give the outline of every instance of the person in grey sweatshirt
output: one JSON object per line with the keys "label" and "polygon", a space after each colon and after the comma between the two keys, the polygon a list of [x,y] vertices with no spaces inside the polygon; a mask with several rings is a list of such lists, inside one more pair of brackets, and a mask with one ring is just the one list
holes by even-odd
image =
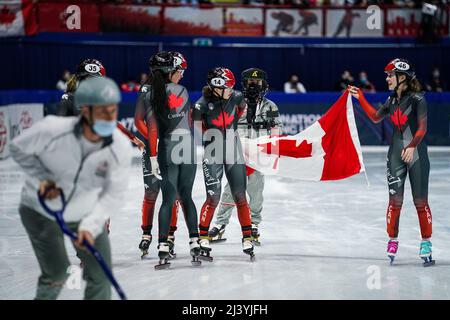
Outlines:
{"label": "person in grey sweatshirt", "polygon": [[77,254],[84,264],[83,277],[87,282],[84,295],[84,299],[111,299],[111,286],[108,279],[94,257],[81,245],[84,239],[95,246],[111,268],[111,249],[105,226],[106,220],[120,208],[123,188],[126,188],[126,177],[123,168],[131,163],[130,144],[126,138],[116,127],[118,104],[121,99],[120,90],[114,81],[108,78],[91,78],[82,82],[75,94],[75,104],[81,111],[79,117],[68,117],[48,116],[35,124],[13,140],[10,149],[12,157],[26,173],[26,179],[22,190],[19,211],[22,222],[29,237],[41,270],[36,292],[35,299],[56,299],[69,275],[68,270],[70,265],[64,243],[63,234],[53,217],[44,210],[38,201],[38,190],[42,197],[47,190],[45,197],[50,208],[60,207],[59,190],[64,192],[67,203],[64,213],[64,218],[69,228],[78,235],[78,241],[74,244]]}

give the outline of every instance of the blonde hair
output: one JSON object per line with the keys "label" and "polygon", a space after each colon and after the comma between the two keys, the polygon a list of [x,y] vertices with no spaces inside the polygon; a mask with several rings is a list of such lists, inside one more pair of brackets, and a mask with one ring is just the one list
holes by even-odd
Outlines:
{"label": "blonde hair", "polygon": [[77,82],[78,80],[76,75],[72,75],[72,76],[67,83],[66,91],[64,92],[69,93],[74,93],[77,87]]}

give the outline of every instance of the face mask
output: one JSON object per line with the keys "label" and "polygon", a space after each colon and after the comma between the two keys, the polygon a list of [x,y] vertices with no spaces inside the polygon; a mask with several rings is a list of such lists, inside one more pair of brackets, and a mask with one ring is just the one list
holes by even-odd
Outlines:
{"label": "face mask", "polygon": [[116,126],[116,121],[115,121],[96,120],[93,126],[93,130],[94,130],[96,134],[102,137],[106,137],[111,136]]}

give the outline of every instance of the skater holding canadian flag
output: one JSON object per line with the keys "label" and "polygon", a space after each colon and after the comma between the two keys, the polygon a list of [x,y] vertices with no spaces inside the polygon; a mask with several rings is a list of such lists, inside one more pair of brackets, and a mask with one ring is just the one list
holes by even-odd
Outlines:
{"label": "skater holding canadian flag", "polygon": [[431,236],[432,232],[432,217],[428,202],[428,186],[430,165],[426,145],[423,140],[427,130],[427,103],[421,91],[421,86],[415,75],[414,68],[406,59],[395,59],[386,64],[385,71],[387,75],[386,79],[389,88],[393,93],[382,107],[376,111],[365,98],[361,90],[353,86],[349,87],[350,92],[360,103],[365,112],[373,122],[377,123],[387,116],[389,116],[394,126],[392,141],[389,148],[387,163],[387,176],[389,192],[389,203],[387,211],[387,231],[390,239],[388,243],[387,252],[392,264],[397,253],[398,245],[399,220],[403,199],[405,181],[408,174],[411,186],[413,199],[419,219],[422,239],[420,246],[419,255],[424,261],[424,266],[433,265]]}

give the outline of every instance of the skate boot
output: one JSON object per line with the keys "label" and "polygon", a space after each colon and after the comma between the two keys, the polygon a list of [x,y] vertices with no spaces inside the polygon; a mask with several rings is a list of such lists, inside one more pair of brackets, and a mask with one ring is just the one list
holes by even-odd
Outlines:
{"label": "skate boot", "polygon": [[252,242],[252,238],[250,237],[246,237],[242,239],[243,252],[249,255],[252,262],[255,261],[254,246]]}
{"label": "skate boot", "polygon": [[143,235],[141,241],[139,245],[139,249],[142,251],[141,258],[142,259],[148,254],[148,250],[150,245],[152,241],[152,236],[150,235]]}
{"label": "skate boot", "polygon": [[223,238],[223,235],[225,231],[225,226],[227,225],[216,224],[213,228],[209,230],[209,236],[211,240],[211,242],[221,242],[226,241],[226,238]]}
{"label": "skate boot", "polygon": [[259,232],[258,225],[254,224],[252,224],[252,230],[251,228],[252,236],[253,240],[252,241],[253,245],[260,246],[261,244],[259,240],[260,235]]}
{"label": "skate boot", "polygon": [[190,249],[190,253],[192,257],[192,261],[191,262],[193,266],[199,266],[201,265],[201,261],[199,260],[200,252],[201,248],[200,250],[199,240],[198,237],[191,237],[189,243]]}
{"label": "skate boot", "polygon": [[428,267],[433,265],[435,264],[435,260],[432,259],[432,245],[431,241],[427,240],[423,240],[422,242],[421,240],[419,256],[423,259],[424,263],[423,264],[424,267]]}
{"label": "skate boot", "polygon": [[169,251],[169,255],[170,253],[169,259],[171,260],[176,258],[176,254],[174,250],[174,246],[175,246],[174,242],[175,238],[174,236],[170,236],[168,237]]}
{"label": "skate boot", "polygon": [[396,240],[389,240],[387,248],[388,257],[390,258],[390,264],[392,265],[394,261],[398,248],[398,241]]}
{"label": "skate boot", "polygon": [[155,266],[156,271],[157,270],[166,269],[170,267],[170,263],[168,262],[170,255],[169,250],[170,252],[169,245],[167,242],[162,242],[158,244],[158,248],[159,264]]}
{"label": "skate boot", "polygon": [[213,257],[210,256],[211,248],[209,242],[209,237],[207,236],[201,236],[199,242],[200,250],[200,254],[199,259],[202,260],[206,261],[211,262],[213,261]]}

